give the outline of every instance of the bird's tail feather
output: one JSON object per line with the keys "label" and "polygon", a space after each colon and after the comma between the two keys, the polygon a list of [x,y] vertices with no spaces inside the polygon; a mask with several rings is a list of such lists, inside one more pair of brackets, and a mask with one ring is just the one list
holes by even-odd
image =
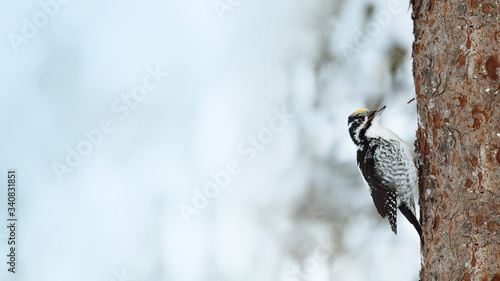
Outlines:
{"label": "bird's tail feather", "polygon": [[401,204],[399,207],[399,209],[401,212],[415,228],[419,235],[422,244],[424,243],[421,226],[415,215],[405,204]]}

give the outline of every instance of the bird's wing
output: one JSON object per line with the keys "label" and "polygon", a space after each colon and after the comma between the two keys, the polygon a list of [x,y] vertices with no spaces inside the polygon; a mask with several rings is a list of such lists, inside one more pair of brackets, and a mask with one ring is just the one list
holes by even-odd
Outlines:
{"label": "bird's wing", "polygon": [[369,186],[372,197],[376,208],[379,213],[384,219],[387,215],[393,231],[396,234],[397,201],[395,184],[390,180],[391,176],[390,175],[376,171],[390,171],[393,167],[394,163],[391,159],[397,154],[396,148],[389,142],[384,142],[371,147],[364,153],[358,153],[358,163],[364,162],[364,165],[360,165],[360,170]]}

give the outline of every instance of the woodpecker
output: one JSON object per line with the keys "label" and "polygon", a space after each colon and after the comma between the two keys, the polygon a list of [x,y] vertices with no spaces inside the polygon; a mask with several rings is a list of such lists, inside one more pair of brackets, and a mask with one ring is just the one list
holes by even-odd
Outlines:
{"label": "woodpecker", "polygon": [[386,106],[378,110],[359,109],[351,114],[348,118],[349,135],[357,148],[357,165],[366,185],[369,190],[378,213],[384,218],[387,216],[393,232],[397,235],[397,208],[415,228],[423,242],[421,226],[415,215],[415,206],[414,195],[418,193],[418,177],[414,151],[398,136],[392,131],[383,127],[380,123],[381,114]]}

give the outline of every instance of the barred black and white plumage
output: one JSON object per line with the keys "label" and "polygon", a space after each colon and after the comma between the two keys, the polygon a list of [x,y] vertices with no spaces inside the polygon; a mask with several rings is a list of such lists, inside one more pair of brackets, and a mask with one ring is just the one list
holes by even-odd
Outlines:
{"label": "barred black and white plumage", "polygon": [[423,243],[421,226],[415,215],[415,205],[414,196],[418,194],[418,178],[414,152],[406,143],[393,132],[380,124],[380,115],[385,108],[385,106],[378,110],[361,109],[354,112],[348,117],[349,132],[352,140],[357,147],[357,163],[361,174],[369,190],[378,213],[384,218],[387,216],[393,232],[397,235],[397,209],[399,209],[402,213],[415,228]]}

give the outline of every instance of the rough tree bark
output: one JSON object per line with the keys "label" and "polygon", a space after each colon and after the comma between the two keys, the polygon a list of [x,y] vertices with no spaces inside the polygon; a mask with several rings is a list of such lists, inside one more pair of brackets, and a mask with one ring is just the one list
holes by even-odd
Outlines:
{"label": "rough tree bark", "polygon": [[500,13],[499,0],[436,1],[432,0],[414,0],[412,17],[414,21],[413,70],[419,119],[416,148],[420,164],[420,204],[425,244],[422,249],[423,262],[420,274],[421,280],[488,280],[500,281],[500,85]]}

